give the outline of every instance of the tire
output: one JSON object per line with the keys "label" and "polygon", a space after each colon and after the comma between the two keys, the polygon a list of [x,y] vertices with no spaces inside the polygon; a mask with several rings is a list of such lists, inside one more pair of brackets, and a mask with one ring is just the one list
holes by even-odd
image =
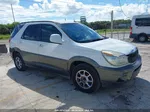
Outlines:
{"label": "tire", "polygon": [[18,53],[14,55],[13,59],[16,67],[18,71],[25,71],[27,68],[27,66],[26,66],[24,61],[19,53]]}
{"label": "tire", "polygon": [[146,42],[148,39],[146,35],[139,35],[138,37],[138,41],[141,42]]}
{"label": "tire", "polygon": [[[87,64],[80,64],[76,66],[75,66],[72,72],[72,78],[73,82],[77,89],[83,92],[88,93],[96,92],[101,86],[100,78],[96,70],[91,66]],[[87,78],[88,75],[88,80]],[[88,81],[88,86],[87,84]]]}

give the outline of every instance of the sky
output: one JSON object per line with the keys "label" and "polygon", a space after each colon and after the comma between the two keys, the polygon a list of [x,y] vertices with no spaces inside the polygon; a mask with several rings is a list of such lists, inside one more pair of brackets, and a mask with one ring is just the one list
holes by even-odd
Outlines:
{"label": "sky", "polygon": [[30,21],[47,20],[55,21],[60,22],[68,21],[69,22],[78,21],[80,20],[80,16],[86,16],[87,22],[102,21],[110,21],[111,17],[110,14],[113,9],[114,14],[114,18],[115,20],[120,19],[130,19],[135,15],[145,14],[149,14],[150,12],[150,1],[148,0],[0,0],[0,24],[5,24],[14,22],[12,14],[11,5],[12,3],[15,19],[15,21],[20,22]]}

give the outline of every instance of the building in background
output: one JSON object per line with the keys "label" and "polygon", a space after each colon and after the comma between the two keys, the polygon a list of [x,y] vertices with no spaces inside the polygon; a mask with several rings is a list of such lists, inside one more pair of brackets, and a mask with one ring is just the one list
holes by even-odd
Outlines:
{"label": "building in background", "polygon": [[80,22],[82,23],[86,23],[86,16],[80,16]]}

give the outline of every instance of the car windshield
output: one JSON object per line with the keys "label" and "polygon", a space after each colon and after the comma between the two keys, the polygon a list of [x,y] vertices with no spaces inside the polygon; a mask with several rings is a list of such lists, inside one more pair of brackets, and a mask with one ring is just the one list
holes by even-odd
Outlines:
{"label": "car windshield", "polygon": [[63,23],[65,24],[60,24],[61,29],[73,40],[80,43],[83,43],[96,41],[104,39],[103,37],[90,28],[85,25],[78,23]]}

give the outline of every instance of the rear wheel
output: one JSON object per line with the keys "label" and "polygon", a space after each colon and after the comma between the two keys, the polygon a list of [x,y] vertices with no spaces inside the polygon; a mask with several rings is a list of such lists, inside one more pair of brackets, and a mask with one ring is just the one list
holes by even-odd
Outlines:
{"label": "rear wheel", "polygon": [[16,53],[13,58],[14,60],[15,65],[17,69],[17,70],[21,71],[25,71],[27,68],[24,61],[19,53]]}
{"label": "rear wheel", "polygon": [[146,35],[139,35],[138,40],[140,42],[146,42],[148,39]]}
{"label": "rear wheel", "polygon": [[99,76],[97,72],[94,68],[87,64],[80,64],[75,67],[74,68],[72,72],[72,76],[73,82],[77,89],[78,89],[83,92],[90,93],[97,91],[101,86],[101,84]]}

